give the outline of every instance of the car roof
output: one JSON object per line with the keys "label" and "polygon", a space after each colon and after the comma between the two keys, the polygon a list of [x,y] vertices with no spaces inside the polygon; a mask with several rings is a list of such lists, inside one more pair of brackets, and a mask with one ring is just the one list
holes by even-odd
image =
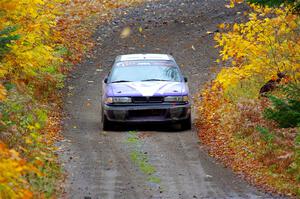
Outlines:
{"label": "car roof", "polygon": [[171,55],[165,54],[127,54],[125,55],[121,55],[117,56],[116,61],[116,62],[123,61],[130,61],[147,60],[156,60],[171,61],[175,61],[173,57]]}

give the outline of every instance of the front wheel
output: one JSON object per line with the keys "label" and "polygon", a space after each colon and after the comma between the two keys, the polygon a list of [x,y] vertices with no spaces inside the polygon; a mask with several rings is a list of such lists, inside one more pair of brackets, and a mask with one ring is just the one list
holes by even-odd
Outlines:
{"label": "front wheel", "polygon": [[190,130],[192,126],[191,117],[190,115],[189,117],[181,122],[181,130]]}
{"label": "front wheel", "polygon": [[107,118],[103,112],[102,111],[101,118],[101,130],[106,131],[110,130],[112,126],[111,123]]}

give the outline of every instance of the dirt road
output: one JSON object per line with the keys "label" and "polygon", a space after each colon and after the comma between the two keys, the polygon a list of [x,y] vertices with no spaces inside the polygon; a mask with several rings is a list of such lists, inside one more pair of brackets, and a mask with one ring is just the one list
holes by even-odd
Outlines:
{"label": "dirt road", "polygon": [[[65,140],[58,144],[63,148],[61,158],[68,173],[65,198],[86,199],[146,199],[151,198],[160,199],[227,198],[270,198],[259,192],[237,177],[228,169],[224,168],[209,157],[203,149],[197,138],[196,130],[180,132],[176,131],[171,131],[165,126],[147,125],[133,126],[112,132],[101,132],[100,127],[100,108],[101,82],[109,70],[113,60],[118,54],[137,53],[170,53],[175,57],[185,74],[189,79],[189,85],[193,96],[212,76],[209,69],[217,55],[213,41],[213,35],[206,33],[217,31],[216,25],[223,22],[232,22],[239,19],[240,15],[236,14],[236,11],[224,8],[224,0],[165,0],[154,3],[147,3],[132,9],[118,10],[114,20],[99,27],[94,37],[97,43],[92,56],[88,58],[77,67],[68,79],[64,107],[67,117],[64,122],[64,132]],[[132,35],[124,39],[118,37],[125,26],[131,26]],[[130,141],[132,137],[136,138],[134,142]]]}

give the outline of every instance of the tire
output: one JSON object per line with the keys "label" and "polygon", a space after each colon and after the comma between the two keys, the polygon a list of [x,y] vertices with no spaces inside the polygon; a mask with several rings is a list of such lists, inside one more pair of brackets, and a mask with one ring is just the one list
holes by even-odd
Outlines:
{"label": "tire", "polygon": [[192,126],[191,117],[190,115],[189,117],[181,122],[181,130],[190,130]]}
{"label": "tire", "polygon": [[111,123],[104,114],[102,122],[102,129],[103,131],[107,131],[111,129],[112,127]]}
{"label": "tire", "polygon": [[101,111],[101,130],[106,131],[110,130],[112,127],[112,125],[110,121],[108,120],[103,111]]}

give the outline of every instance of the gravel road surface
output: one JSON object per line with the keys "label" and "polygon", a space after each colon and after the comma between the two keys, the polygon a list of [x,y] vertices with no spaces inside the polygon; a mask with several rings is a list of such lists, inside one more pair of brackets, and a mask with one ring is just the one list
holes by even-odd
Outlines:
{"label": "gravel road surface", "polygon": [[[101,82],[110,69],[112,62],[117,55],[131,53],[168,53],[173,55],[189,80],[189,84],[192,95],[196,94],[213,75],[210,69],[217,56],[217,52],[214,48],[213,35],[206,32],[218,32],[217,24],[224,22],[232,22],[240,20],[240,15],[234,10],[224,8],[225,0],[162,0],[154,3],[148,2],[133,8],[117,10],[113,20],[97,28],[94,38],[97,43],[91,56],[77,66],[68,79],[64,100],[64,110],[66,114],[63,134],[65,139],[58,144],[63,148],[60,158],[65,167],[67,173],[65,198],[84,199],[187,199],[204,198],[271,198],[252,187],[208,156],[197,137],[195,127],[190,131],[177,131],[167,126],[161,125],[145,124],[137,126],[118,127],[116,131],[104,132],[100,131],[100,108]],[[121,31],[127,26],[131,27],[132,33],[126,38],[120,38]],[[134,161],[133,154],[143,157],[148,167],[145,169],[138,161]],[[129,142],[130,135],[138,138],[138,142]],[[150,176],[146,170],[153,169]]]}

